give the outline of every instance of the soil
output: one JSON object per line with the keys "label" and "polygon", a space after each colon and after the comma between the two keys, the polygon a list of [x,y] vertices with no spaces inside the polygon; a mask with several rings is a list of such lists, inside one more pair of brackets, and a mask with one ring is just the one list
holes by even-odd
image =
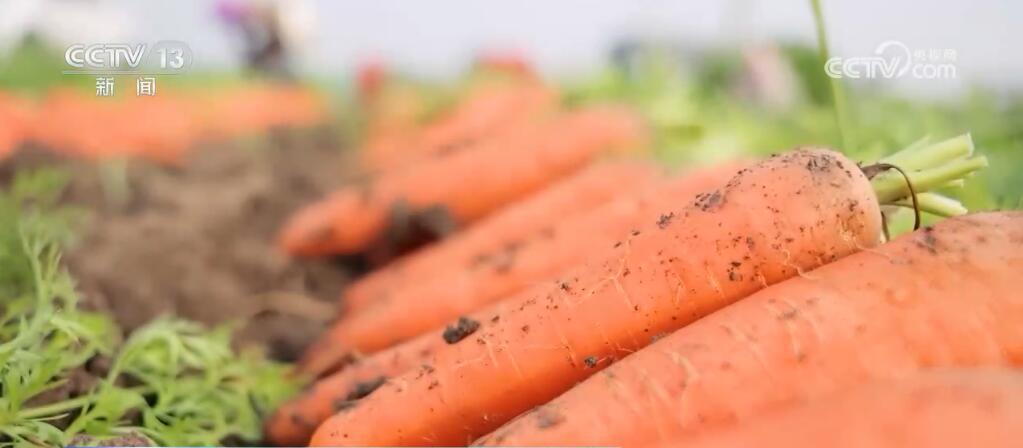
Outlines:
{"label": "soil", "polygon": [[453,326],[448,326],[443,333],[443,338],[447,344],[454,344],[460,341],[474,333],[479,329],[480,323],[474,320],[463,316],[458,319],[457,323]]}
{"label": "soil", "polygon": [[342,183],[346,157],[332,131],[279,133],[265,139],[231,143],[208,144],[196,149],[180,166],[164,166],[134,160],[126,167],[126,193],[116,202],[102,185],[100,171],[94,164],[32,150],[24,151],[0,168],[0,183],[16,168],[53,163],[68,168],[72,178],[65,195],[66,202],[85,207],[87,216],[78,233],[80,238],[65,256],[87,306],[110,312],[126,333],[162,314],[172,314],[210,324],[242,322],[237,341],[242,345],[263,344],[274,359],[293,361],[334,316],[339,292],[355,270],[350,262],[291,260],[274,247],[276,232],[290,213]]}

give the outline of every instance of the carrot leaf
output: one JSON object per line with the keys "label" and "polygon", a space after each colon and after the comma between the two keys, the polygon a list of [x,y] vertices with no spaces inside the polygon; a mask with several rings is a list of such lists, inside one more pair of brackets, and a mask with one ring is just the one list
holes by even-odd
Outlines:
{"label": "carrot leaf", "polygon": [[904,149],[879,160],[879,164],[893,165],[899,168],[902,172],[884,172],[873,178],[871,182],[881,204],[896,205],[898,201],[910,198],[910,183],[918,198],[922,193],[963,183],[966,177],[988,165],[987,158],[983,156],[974,156],[974,143],[969,133],[930,144],[927,139],[921,139]]}
{"label": "carrot leaf", "polygon": [[[963,215],[969,212],[960,201],[932,192],[925,192],[917,195],[917,200],[920,210],[929,214],[942,217],[950,217]],[[897,201],[893,204],[905,208],[913,207],[911,199],[905,198]]]}
{"label": "carrot leaf", "polygon": [[236,352],[231,345],[231,328],[226,326],[210,330],[194,322],[168,318],[153,321],[123,339],[120,330],[108,314],[82,310],[72,277],[61,265],[60,251],[64,242],[70,239],[74,213],[56,204],[65,176],[55,171],[19,172],[7,190],[0,193],[0,311],[0,447],[44,447],[101,444],[113,437],[130,436],[151,445],[178,446],[221,445],[226,440],[259,441],[263,417],[300,387],[285,373],[286,366],[269,361],[257,352]]}

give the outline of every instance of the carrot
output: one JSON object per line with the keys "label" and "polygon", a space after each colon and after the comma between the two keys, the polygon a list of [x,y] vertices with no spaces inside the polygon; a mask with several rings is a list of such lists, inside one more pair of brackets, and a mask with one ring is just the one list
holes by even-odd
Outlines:
{"label": "carrot", "polygon": [[[50,90],[22,131],[22,138],[30,138],[49,149],[76,156],[97,159],[114,157],[141,156],[160,162],[175,163],[203,136],[212,135],[220,138],[265,131],[276,127],[307,127],[321,122],[325,113],[324,104],[314,92],[303,88],[276,86],[248,86],[213,95],[189,95],[173,90],[163,91],[156,97],[129,97],[97,98],[72,89],[63,88]],[[147,120],[138,120],[143,115]]]}
{"label": "carrot", "polygon": [[1019,274],[1023,269],[1023,212],[981,214],[949,219],[879,247],[849,257],[768,288],[664,338],[581,383],[563,395],[490,435],[486,444],[527,446],[552,443],[635,445],[668,440],[713,424],[728,424],[793,403],[815,399],[870,380],[902,375],[933,367],[1020,365],[1023,361],[1023,298],[1018,293]]}
{"label": "carrot", "polygon": [[549,123],[527,125],[519,134],[484,143],[473,149],[426,161],[414,167],[383,175],[366,188],[351,187],[338,191],[328,198],[301,211],[286,225],[280,237],[280,246],[289,253],[309,256],[336,253],[349,254],[364,250],[384,233],[392,207],[401,202],[414,211],[441,206],[458,224],[471,222],[502,206],[532,194],[557,179],[576,171],[600,155],[615,151],[631,151],[641,146],[645,138],[645,131],[632,113],[622,109],[593,108],[566,115]]}
{"label": "carrot", "polygon": [[432,348],[439,345],[440,335],[430,334],[431,337],[420,337],[365,358],[356,360],[342,369],[318,381],[301,394],[278,408],[268,421],[265,430],[266,440],[275,446],[303,446],[307,444],[315,429],[325,420],[333,414],[357,403],[355,401],[365,395],[359,392],[365,390],[368,386],[379,385],[380,380],[396,376],[418,366],[429,366],[433,356]]}
{"label": "carrot", "polygon": [[340,369],[319,380],[305,392],[279,408],[267,425],[267,439],[278,445],[285,446],[306,444],[316,427],[333,414],[355,404],[347,398],[364,384],[377,383],[381,377],[391,378],[411,370],[419,368],[431,370],[435,355],[449,345],[448,341],[467,326],[478,326],[477,331],[487,331],[490,326],[500,322],[500,316],[519,306],[520,302],[547,291],[547,284],[539,284],[490,306],[467,317],[461,317],[451,325],[420,335],[413,339],[367,356],[352,355],[339,361]]}
{"label": "carrot", "polygon": [[438,354],[433,372],[418,379],[411,371],[387,383],[356,406],[332,417],[321,425],[312,438],[312,446],[349,445],[466,444],[531,407],[547,401],[608,363],[648,344],[652,336],[678,328],[710,312],[759,289],[878,242],[880,230],[880,210],[870,183],[854,164],[835,152],[823,150],[797,150],[770,159],[737,174],[726,186],[707,193],[646,226],[602,256],[551,287],[546,294],[528,297],[486,332],[470,335]]}
{"label": "carrot", "polygon": [[[124,124],[123,129],[127,145],[132,153],[166,163],[180,163],[185,153],[194,147],[198,139],[198,127],[186,112],[186,105],[173,96],[160,96],[132,98],[121,102],[119,116]],[[146,117],[146,120],[139,120],[138,117]]]}
{"label": "carrot", "polygon": [[413,339],[365,357],[353,357],[339,370],[319,380],[301,394],[280,407],[268,421],[266,429],[267,440],[279,446],[294,446],[307,444],[315,429],[325,420],[335,413],[358,404],[352,398],[368,384],[379,384],[381,378],[392,378],[414,369],[431,370],[435,360],[435,355],[450,345],[447,341],[457,334],[460,326],[464,329],[468,322],[478,326],[477,331],[484,332],[500,321],[500,317],[518,306],[519,300],[526,300],[534,294],[545,292],[544,285],[537,286],[510,297],[468,317],[462,317],[451,325],[419,336]]}
{"label": "carrot", "polygon": [[[665,210],[671,210],[680,200],[724,184],[740,167],[730,164],[711,168],[654,186],[653,191],[622,198],[531,236],[468,261],[396,289],[362,312],[344,316],[311,348],[299,365],[304,371],[315,374],[337,361],[338,357],[354,352],[371,353],[438,327],[462,314],[472,312],[518,291],[553,277],[593,256],[604,252],[618,240],[645,223],[646,218]],[[665,215],[665,224],[673,218]]]}
{"label": "carrot", "polygon": [[[410,341],[363,358],[357,358],[355,363],[346,366],[340,371],[321,381],[314,387],[279,410],[268,426],[268,439],[282,445],[306,444],[313,429],[333,412],[339,410],[333,406],[340,402],[345,409],[353,404],[346,398],[362,384],[378,382],[381,377],[390,377],[421,366],[434,364],[433,355],[442,351],[448,345],[445,336],[457,335],[458,322],[449,327],[422,335]],[[500,302],[483,311],[474,313],[466,322],[478,322],[478,332],[489,332],[491,326],[497,324],[508,311],[519,308],[521,303],[546,292],[545,285],[537,286]]]}
{"label": "carrot", "polygon": [[744,447],[780,448],[844,447],[908,448],[927,447],[1018,447],[1023,437],[1023,373],[1011,370],[977,369],[932,371],[895,381],[872,383],[822,400],[755,419],[739,427],[724,429],[696,438],[680,438],[662,446],[668,447],[684,446],[693,448]]}
{"label": "carrot", "polygon": [[124,116],[118,114],[117,104],[111,99],[98,99],[70,89],[54,89],[49,92],[46,98],[40,106],[39,117],[33,130],[33,139],[53,150],[77,156],[98,159],[127,153],[129,145],[124,124]]}
{"label": "carrot", "polygon": [[[354,362],[319,382],[312,388],[280,409],[268,425],[268,438],[277,445],[298,445],[307,443],[315,427],[337,410],[335,404],[345,402],[344,398],[360,384],[369,383],[381,377],[392,377],[432,361],[433,354],[447,345],[443,337],[443,328],[366,357],[357,357]],[[518,297],[530,295],[530,290],[474,314],[472,320],[480,322],[484,328]],[[575,188],[569,188],[575,179],[581,181],[592,176],[599,177],[604,172],[622,164],[599,164],[590,168],[571,180],[562,183],[566,194],[574,192]],[[334,351],[329,362],[315,369],[307,365],[307,369],[318,375],[345,359],[345,354]],[[483,223],[472,227],[466,233],[471,234],[479,229],[478,236],[485,239],[489,235],[500,235],[500,232],[484,230]],[[712,179],[711,172],[726,173],[730,168],[720,167],[703,174],[706,179]],[[588,213],[593,223],[602,222],[604,213]],[[530,212],[523,215],[523,225],[528,225]],[[438,244],[443,247],[449,241],[458,241],[458,236]],[[545,285],[537,285],[536,290],[543,293]],[[626,164],[634,169],[643,165]],[[537,208],[538,212],[546,210],[547,206]],[[605,184],[622,184],[619,182],[606,182]],[[542,196],[555,197],[545,192]],[[411,281],[405,276],[404,281]],[[739,168],[731,168],[733,172]],[[438,260],[435,264],[443,264]]]}
{"label": "carrot", "polygon": [[[362,312],[343,316],[322,338],[311,346],[298,365],[304,373],[319,376],[357,353],[371,353],[438,327],[466,312],[471,312],[505,296],[568,271],[587,257],[602,251],[616,239],[642,223],[642,217],[671,206],[681,197],[692,196],[702,189],[724,184],[724,178],[738,170],[737,166],[728,165],[713,168],[669,182],[661,182],[663,188],[626,196],[549,228],[542,229],[500,248],[466,260],[466,267],[438,271],[431,276],[424,276],[408,283],[410,287],[379,297],[377,302]],[[456,289],[445,287],[451,284],[462,285]],[[515,263],[508,262],[514,256]]]}
{"label": "carrot", "polygon": [[537,119],[556,110],[557,98],[551,90],[541,84],[533,82],[517,82],[515,83],[486,84],[475,89],[453,110],[436,121],[427,125],[410,140],[407,147],[378,147],[364,153],[364,165],[372,171],[384,171],[400,166],[407,166],[412,161],[462,148],[491,134],[500,133]]}
{"label": "carrot", "polygon": [[509,245],[537,231],[549,228],[559,221],[565,220],[593,209],[615,198],[632,194],[664,178],[659,171],[650,163],[625,162],[621,163],[597,163],[521,201],[511,204],[452,236],[373,272],[353,283],[344,293],[345,312],[352,313],[365,309],[387,290],[399,285],[407,285],[429,277],[446,267],[464,264],[481,255]]}
{"label": "carrot", "polygon": [[194,121],[201,123],[200,134],[216,138],[232,138],[260,133],[272,128],[287,127],[299,128],[312,126],[323,122],[326,117],[326,105],[321,97],[315,92],[305,87],[264,84],[253,84],[219,90],[215,93],[204,92],[190,96],[188,113]]}
{"label": "carrot", "polygon": [[[650,336],[676,329],[752,292],[877,242],[881,217],[877,201],[887,204],[909,194],[905,183],[894,184],[886,175],[869,181],[851,162],[828,150],[798,150],[768,160],[735,176],[725,187],[700,195],[686,206],[656,218],[609,253],[550,286],[547,293],[521,298],[484,331],[466,321],[444,333],[451,345],[438,352],[431,372],[420,377],[411,371],[387,382],[357,405],[324,421],[311,440],[313,445],[461,444],[472,440],[531,407],[545,402],[606,365],[611,357],[621,357],[649,343]],[[928,190],[984,166],[985,159],[966,159],[918,172],[916,162],[903,165],[918,192]]]}
{"label": "carrot", "polygon": [[[307,444],[315,429],[325,420],[335,413],[356,405],[367,385],[379,385],[381,378],[387,379],[415,369],[425,372],[433,368],[435,354],[447,347],[445,332],[451,338],[452,331],[457,329],[457,322],[450,327],[431,332],[366,357],[355,357],[340,370],[318,381],[301,394],[279,408],[267,423],[266,432],[267,440],[278,446],[297,446]],[[481,332],[497,322],[515,301],[508,299],[460,321],[478,323]]]}

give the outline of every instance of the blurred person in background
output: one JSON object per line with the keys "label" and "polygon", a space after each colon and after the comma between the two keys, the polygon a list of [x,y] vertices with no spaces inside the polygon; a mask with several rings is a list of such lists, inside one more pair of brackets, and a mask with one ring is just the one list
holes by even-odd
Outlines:
{"label": "blurred person in background", "polygon": [[219,0],[216,6],[216,13],[223,23],[241,34],[244,45],[244,59],[248,68],[256,72],[283,79],[293,78],[294,74],[293,60],[295,54],[306,50],[309,40],[309,31],[315,26],[315,13],[309,1],[295,0]]}
{"label": "blurred person in background", "polygon": [[770,43],[744,45],[741,49],[741,54],[743,70],[737,92],[746,99],[767,109],[778,111],[782,111],[790,109],[804,100],[801,94],[798,77],[791,64],[778,46]]}

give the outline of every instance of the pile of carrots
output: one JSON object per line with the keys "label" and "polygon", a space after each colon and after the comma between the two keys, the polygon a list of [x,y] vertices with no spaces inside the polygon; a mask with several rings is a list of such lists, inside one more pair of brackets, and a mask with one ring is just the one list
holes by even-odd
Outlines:
{"label": "pile of carrots", "polygon": [[221,140],[262,133],[275,128],[308,128],[326,120],[326,108],[322,97],[305,87],[250,83],[231,87],[198,91],[168,88],[159,90],[152,96],[121,95],[113,98],[97,97],[90,92],[64,88],[51,90],[39,100],[29,100],[10,93],[0,92],[0,160],[28,141],[60,153],[92,159],[132,156],[168,163],[178,163],[185,154],[203,140]]}
{"label": "pile of carrots", "polygon": [[[1023,268],[1023,212],[991,212],[956,216],[888,240],[885,220],[897,208],[925,209],[935,190],[959,183],[987,164],[967,136],[907,148],[878,161],[852,161],[834,150],[804,146],[764,159],[665,171],[649,160],[650,128],[630,109],[611,105],[567,107],[534,76],[473,90],[432,121],[401,127],[401,144],[384,151],[371,132],[363,156],[370,179],[343,188],[298,212],[281,232],[280,247],[296,257],[369,254],[412,224],[437,224],[436,240],[389,261],[351,284],[338,301],[338,320],[301,359],[297,372],[316,379],[305,392],[279,409],[266,426],[267,439],[278,445],[343,446],[433,445],[556,446],[959,446],[979,439],[986,446],[1014,446],[1023,427],[1023,373],[1012,371],[1023,363],[1023,297],[1014,291]],[[973,439],[974,422],[985,434]]]}

